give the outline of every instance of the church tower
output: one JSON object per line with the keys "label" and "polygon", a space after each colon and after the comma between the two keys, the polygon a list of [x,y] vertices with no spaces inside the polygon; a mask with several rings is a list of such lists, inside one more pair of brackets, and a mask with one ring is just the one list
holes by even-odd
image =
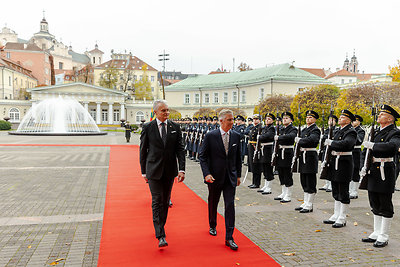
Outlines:
{"label": "church tower", "polygon": [[354,74],[358,73],[358,64],[357,57],[355,55],[355,49],[353,52],[353,55],[350,62],[350,70],[348,70],[352,73],[356,73]]}
{"label": "church tower", "polygon": [[43,18],[40,23],[40,31],[43,32],[49,33],[48,26],[48,24],[45,18],[44,11],[43,12]]}
{"label": "church tower", "polygon": [[350,68],[349,65],[349,61],[347,53],[346,54],[346,58],[344,62],[343,69],[349,71],[350,71],[349,68]]}

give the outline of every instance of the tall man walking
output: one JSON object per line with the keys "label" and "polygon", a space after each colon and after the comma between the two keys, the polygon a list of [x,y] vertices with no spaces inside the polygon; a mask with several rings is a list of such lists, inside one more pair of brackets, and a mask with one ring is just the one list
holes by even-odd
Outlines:
{"label": "tall man walking", "polygon": [[238,247],[233,238],[233,234],[235,222],[235,210],[234,203],[236,188],[240,184],[241,170],[242,166],[241,159],[240,135],[231,129],[233,125],[233,114],[231,110],[223,109],[219,114],[220,128],[209,132],[205,136],[203,145],[201,146],[199,159],[205,183],[208,185],[209,194],[208,199],[209,225],[209,233],[214,236],[217,235],[216,227],[217,223],[217,207],[222,191],[225,205],[225,226],[226,230],[225,241],[225,245],[236,251]]}
{"label": "tall man walking", "polygon": [[178,182],[182,182],[185,177],[185,154],[181,131],[179,125],[167,119],[170,113],[166,100],[156,100],[153,105],[153,109],[156,115],[156,119],[148,123],[144,124],[140,139],[140,162],[142,175],[148,183],[152,197],[152,205],[153,221],[156,237],[159,241],[159,247],[169,246],[165,239],[165,232],[164,228],[167,218],[169,204],[174,178],[178,175]]}

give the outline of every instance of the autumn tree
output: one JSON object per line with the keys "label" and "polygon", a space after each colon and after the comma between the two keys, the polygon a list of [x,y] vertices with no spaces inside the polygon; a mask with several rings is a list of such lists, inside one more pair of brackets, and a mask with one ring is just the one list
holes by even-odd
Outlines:
{"label": "autumn tree", "polygon": [[305,119],[304,112],[310,109],[316,111],[320,116],[319,124],[322,124],[322,114],[326,118],[330,111],[331,106],[333,109],[336,105],[336,102],[339,96],[339,88],[334,85],[324,84],[319,85],[304,89],[296,94],[290,106],[291,113],[295,116],[295,124],[299,124],[298,116],[299,110],[301,115],[301,124],[305,124]]}
{"label": "autumn tree", "polygon": [[397,63],[397,65],[393,66],[394,67],[389,66],[389,76],[390,74],[393,78],[392,82],[400,82],[400,60],[398,60]]}
{"label": "autumn tree", "polygon": [[193,117],[197,117],[195,118],[207,116],[208,117],[212,117],[216,115],[216,111],[210,108],[200,108],[199,110],[194,113]]}
{"label": "autumn tree", "polygon": [[105,71],[101,73],[99,83],[100,86],[111,89],[116,89],[118,81],[119,75],[119,73],[116,67],[114,66],[113,61],[112,61],[110,65],[107,67],[106,67]]}
{"label": "autumn tree", "polygon": [[178,119],[182,118],[182,114],[178,111],[174,109],[169,108],[171,109],[169,109],[170,113],[169,118],[172,119]]}
{"label": "autumn tree", "polygon": [[153,96],[152,92],[151,85],[147,72],[148,67],[145,63],[142,67],[143,72],[142,77],[142,78],[138,80],[134,83],[135,97],[136,99],[141,100],[145,99],[148,100],[152,100]]}
{"label": "autumn tree", "polygon": [[90,63],[81,69],[82,70],[77,71],[77,79],[80,83],[81,82],[89,84],[94,84],[94,70],[93,65],[90,64]]}
{"label": "autumn tree", "polygon": [[217,108],[215,111],[215,115],[218,116],[219,112],[223,109],[228,109],[232,111],[234,116],[241,115],[244,117],[246,117],[246,112],[243,110],[237,108],[231,107],[220,107],[222,108]]}
{"label": "autumn tree", "polygon": [[242,61],[238,67],[238,69],[240,72],[245,71],[252,70],[252,68],[250,66],[243,62]]}
{"label": "autumn tree", "polygon": [[267,113],[269,112],[274,114],[281,113],[285,111],[290,111],[290,106],[293,100],[293,96],[279,95],[273,95],[275,96],[268,97],[263,99],[254,109],[254,114],[259,114],[263,116]]}

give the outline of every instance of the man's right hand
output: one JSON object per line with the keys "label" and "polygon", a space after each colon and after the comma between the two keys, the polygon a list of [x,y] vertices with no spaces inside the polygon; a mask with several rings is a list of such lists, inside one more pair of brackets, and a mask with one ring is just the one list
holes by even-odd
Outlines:
{"label": "man's right hand", "polygon": [[208,183],[212,183],[216,180],[211,176],[213,175],[210,174],[205,177],[205,181]]}

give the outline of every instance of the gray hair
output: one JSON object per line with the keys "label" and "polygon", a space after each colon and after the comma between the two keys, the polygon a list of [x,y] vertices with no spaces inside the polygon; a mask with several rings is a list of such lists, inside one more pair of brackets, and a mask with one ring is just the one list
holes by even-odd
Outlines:
{"label": "gray hair", "polygon": [[154,112],[157,111],[160,104],[164,104],[164,105],[168,106],[167,101],[163,100],[155,100],[153,104],[153,110]]}
{"label": "gray hair", "polygon": [[225,119],[225,118],[227,114],[231,114],[233,117],[233,111],[229,109],[222,109],[219,113],[218,117],[220,121],[221,120]]}

